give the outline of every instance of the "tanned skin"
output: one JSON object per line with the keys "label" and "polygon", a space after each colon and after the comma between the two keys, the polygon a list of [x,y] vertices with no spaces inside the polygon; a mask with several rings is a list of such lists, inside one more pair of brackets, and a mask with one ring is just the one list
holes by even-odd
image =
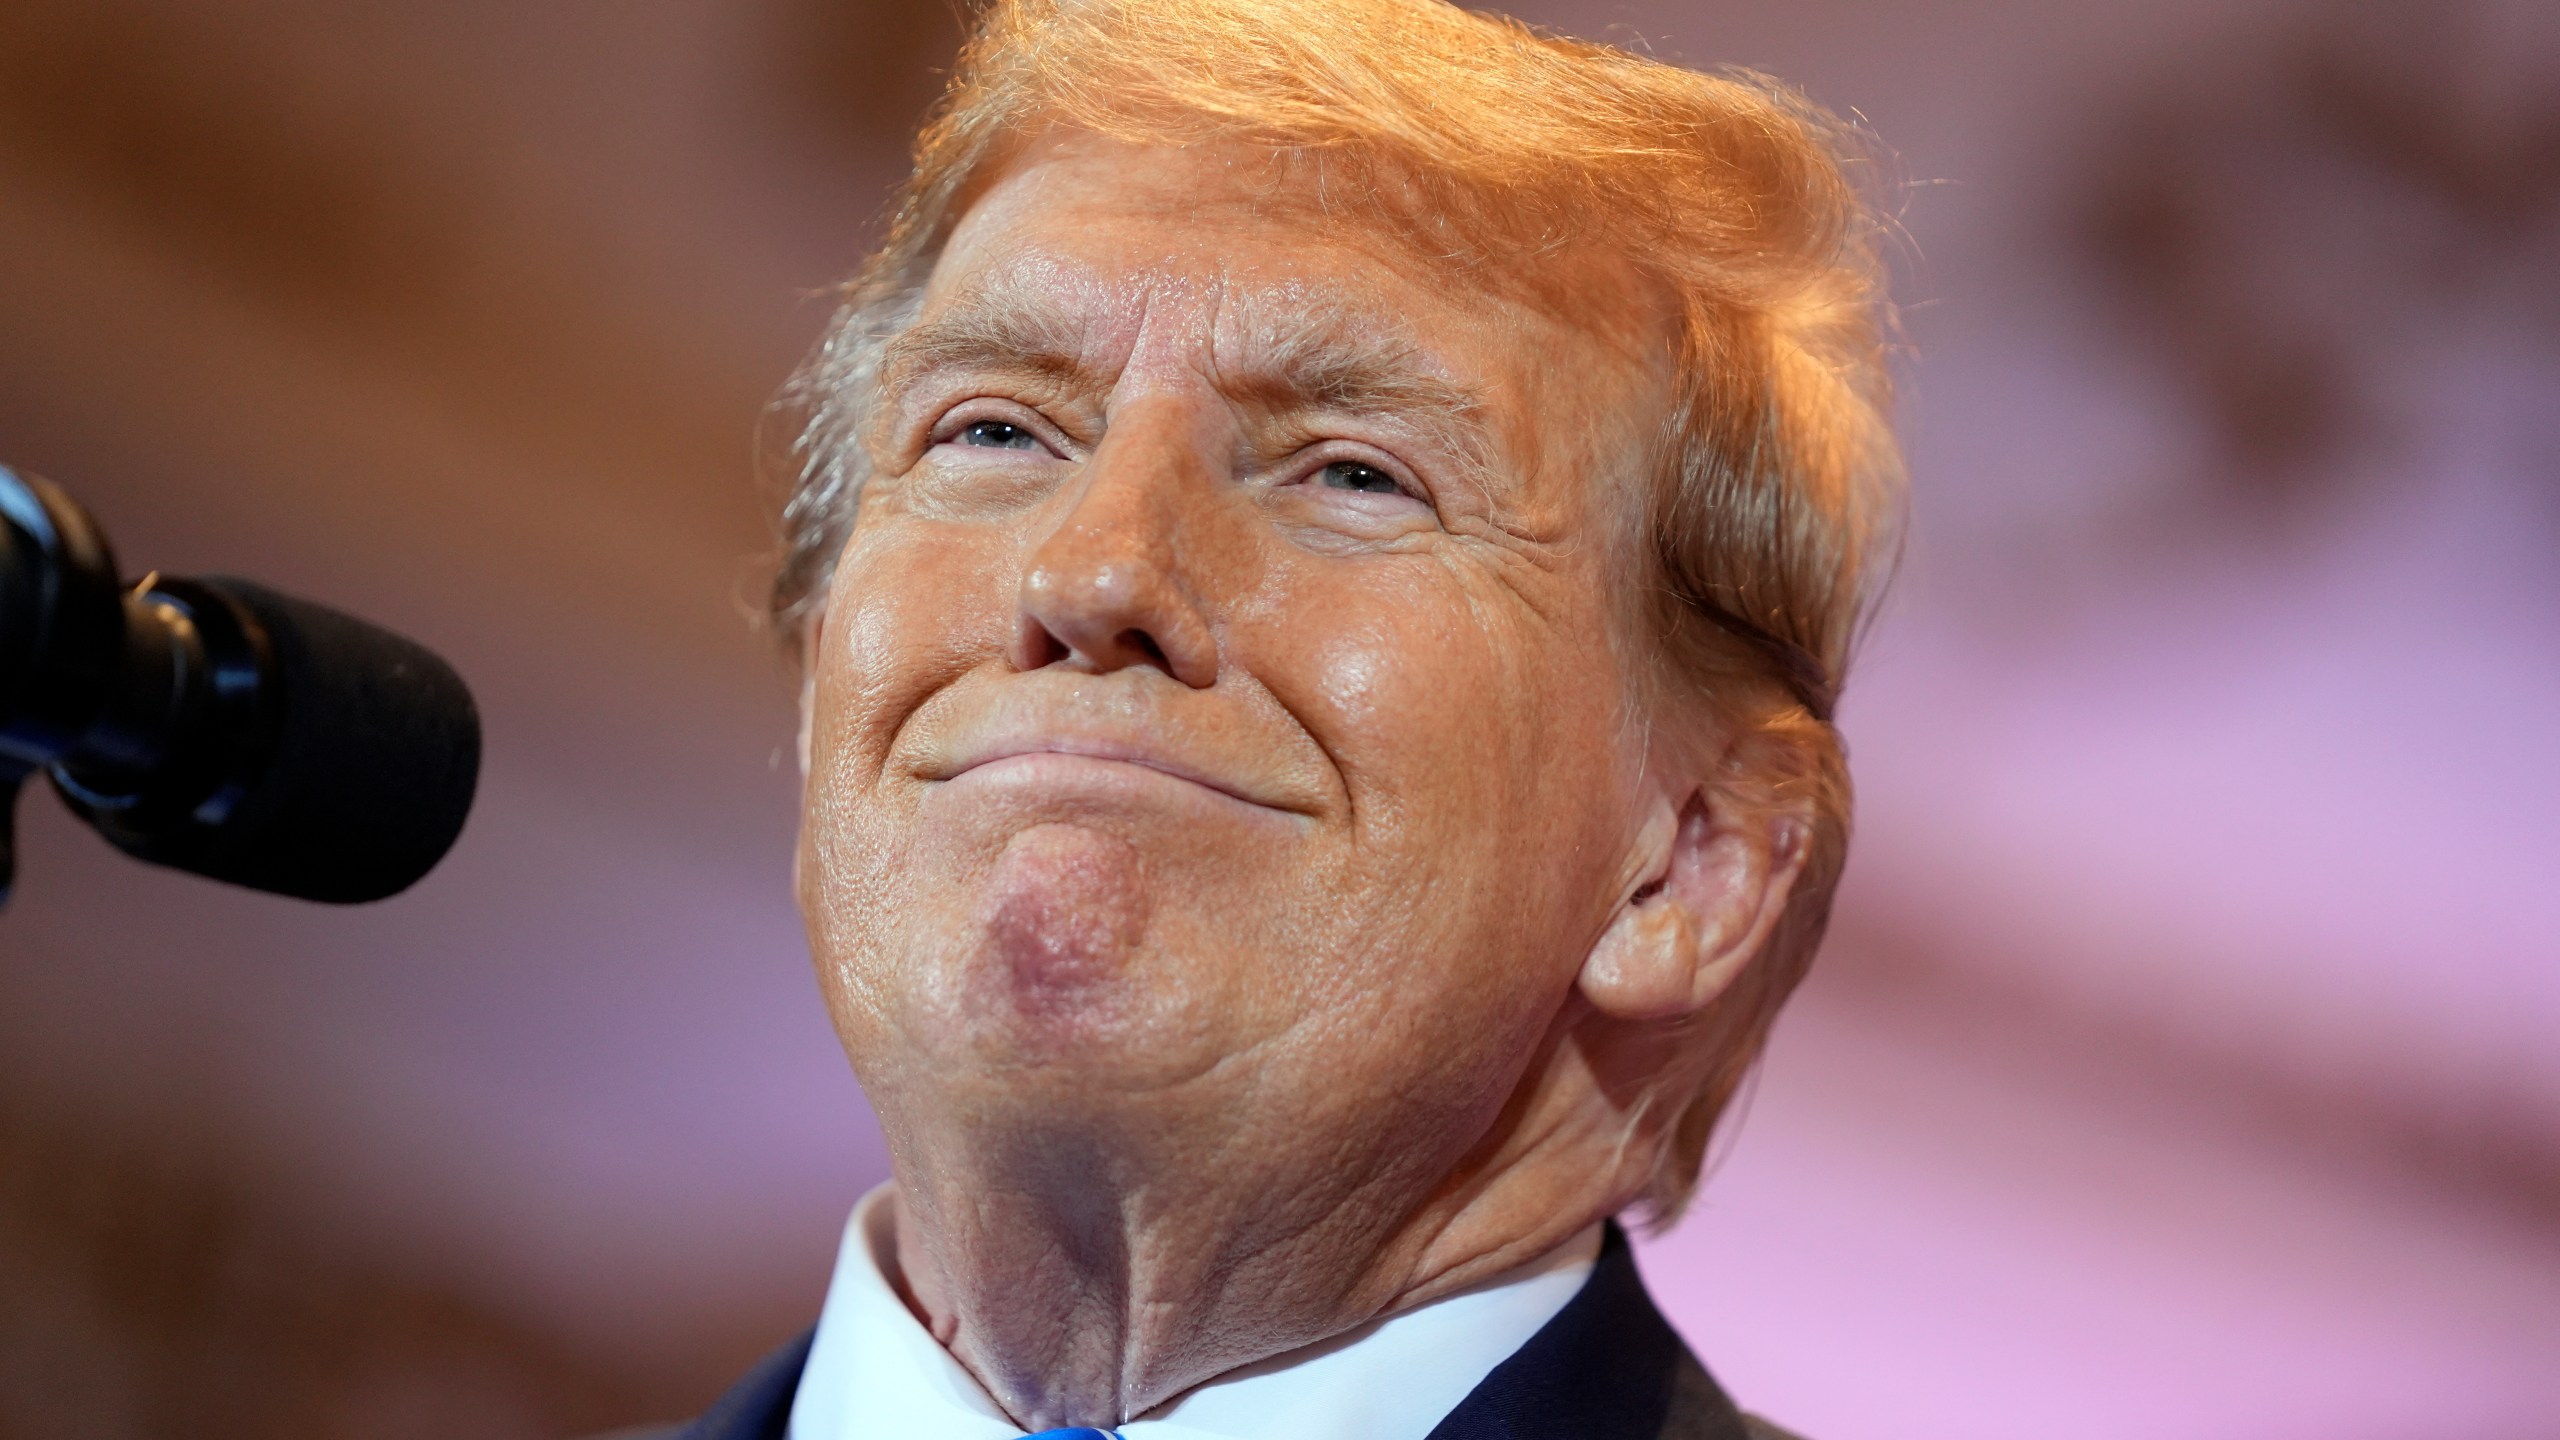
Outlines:
{"label": "tanned skin", "polygon": [[1680,1035],[1760,947],[1798,869],[1802,817],[1725,801],[1731,749],[1697,717],[1654,714],[1636,594],[1645,475],[1671,388],[1667,322],[1625,266],[1560,255],[1535,287],[1436,260],[1318,189],[1308,167],[1244,147],[1144,149],[1068,133],[1028,148],[971,206],[933,270],[921,321],[889,350],[871,481],[811,644],[801,899],[836,1026],[884,1126],[895,1173],[898,1277],[914,1312],[1024,1428],[1117,1424],[1225,1371],[1323,1338],[1536,1259],[1636,1198],[1695,1064]]}

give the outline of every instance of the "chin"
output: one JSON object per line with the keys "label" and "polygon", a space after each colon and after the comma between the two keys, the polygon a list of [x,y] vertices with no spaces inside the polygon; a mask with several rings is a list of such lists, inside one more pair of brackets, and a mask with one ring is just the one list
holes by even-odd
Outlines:
{"label": "chin", "polygon": [[1306,937],[1304,924],[1291,923],[1292,896],[1270,891],[1273,878],[1309,871],[1296,834],[1178,822],[1153,806],[1128,815],[1103,807],[953,805],[941,812],[846,827],[842,864],[813,898],[840,922],[811,928],[833,942],[844,1033],[866,1080],[984,1093],[963,1103],[1011,1109],[1003,1087],[1028,1084],[1046,1105],[1168,1089],[1217,1066],[1304,1010],[1284,991],[1303,961],[1265,952],[1272,936]]}

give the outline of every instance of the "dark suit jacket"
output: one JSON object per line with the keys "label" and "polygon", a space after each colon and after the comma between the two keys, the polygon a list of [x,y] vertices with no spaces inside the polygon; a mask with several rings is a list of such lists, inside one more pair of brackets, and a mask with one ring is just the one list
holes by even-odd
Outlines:
{"label": "dark suit jacket", "polygon": [[[1435,1428],[1428,1440],[1789,1440],[1785,1432],[1739,1412],[1659,1314],[1640,1281],[1624,1234],[1609,1224],[1599,1261],[1584,1287],[1552,1320],[1498,1367]],[[758,1366],[698,1421],[675,1433],[679,1440],[784,1440],[790,1407],[809,1353],[811,1336],[805,1335]]]}

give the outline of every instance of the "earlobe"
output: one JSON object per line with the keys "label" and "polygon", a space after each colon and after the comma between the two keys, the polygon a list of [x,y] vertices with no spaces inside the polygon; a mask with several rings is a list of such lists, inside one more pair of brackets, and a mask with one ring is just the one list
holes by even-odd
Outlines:
{"label": "earlobe", "polygon": [[1647,840],[1658,844],[1659,861],[1620,907],[1582,967],[1577,988],[1595,1008],[1617,1020],[1671,1020],[1702,1011],[1727,989],[1762,947],[1782,911],[1804,859],[1803,824],[1790,813],[1754,814],[1729,803],[1712,804],[1706,791],[1693,792],[1667,826],[1659,815],[1647,826]]}

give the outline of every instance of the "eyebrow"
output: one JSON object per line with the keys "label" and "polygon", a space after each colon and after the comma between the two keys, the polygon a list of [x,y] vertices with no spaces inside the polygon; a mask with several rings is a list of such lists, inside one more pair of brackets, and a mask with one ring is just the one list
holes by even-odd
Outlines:
{"label": "eyebrow", "polygon": [[[1439,447],[1480,484],[1489,478],[1492,437],[1484,399],[1468,388],[1430,373],[1423,347],[1406,335],[1368,333],[1351,312],[1330,306],[1263,317],[1259,303],[1247,306],[1241,363],[1219,366],[1212,381],[1226,397],[1270,417],[1321,410],[1386,420]],[[1083,335],[1076,325],[1054,312],[991,295],[972,298],[891,338],[883,348],[879,372],[881,393],[892,396],[940,371],[962,371],[1021,376],[1097,388],[1106,381],[1083,359]]]}
{"label": "eyebrow", "polygon": [[1484,399],[1468,388],[1430,373],[1423,347],[1405,335],[1357,327],[1348,313],[1329,309],[1290,315],[1286,324],[1250,328],[1245,362],[1221,369],[1217,383],[1231,398],[1276,415],[1302,410],[1325,410],[1387,419],[1418,432],[1482,478],[1491,457],[1491,435]]}
{"label": "eyebrow", "polygon": [[893,336],[882,349],[878,375],[882,393],[893,395],[937,371],[962,370],[1034,375],[1068,381],[1087,375],[1076,333],[1050,315],[1020,305],[982,301],[958,306],[953,313],[913,325]]}

